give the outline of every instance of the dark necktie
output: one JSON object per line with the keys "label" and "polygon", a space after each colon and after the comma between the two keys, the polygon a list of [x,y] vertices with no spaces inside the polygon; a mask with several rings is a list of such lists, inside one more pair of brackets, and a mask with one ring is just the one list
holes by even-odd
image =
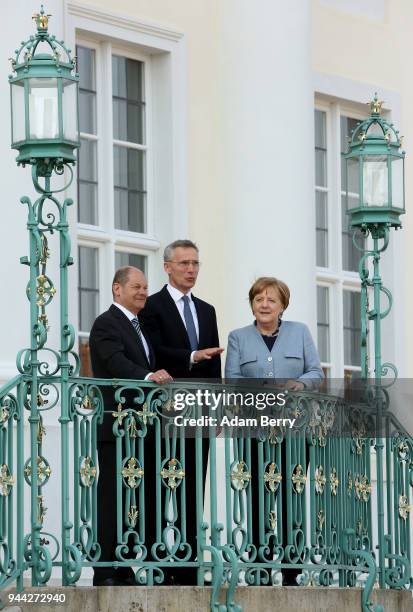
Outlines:
{"label": "dark necktie", "polygon": [[148,344],[148,350],[149,354],[147,354],[143,341],[143,336],[142,331],[140,327],[139,321],[137,317],[134,317],[131,321],[131,322],[135,329],[137,333],[139,341],[140,346],[149,364],[151,364],[151,358],[149,346]]}
{"label": "dark necktie", "polygon": [[198,340],[195,326],[189,302],[189,298],[186,294],[182,298],[184,305],[184,318],[187,332],[190,343],[191,349],[192,351],[196,351],[198,348]]}

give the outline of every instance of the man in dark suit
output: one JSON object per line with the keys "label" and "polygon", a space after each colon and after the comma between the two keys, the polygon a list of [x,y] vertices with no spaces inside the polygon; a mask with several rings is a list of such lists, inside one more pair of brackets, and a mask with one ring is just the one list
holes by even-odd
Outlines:
{"label": "man in dark suit", "polygon": [[[92,328],[89,341],[93,373],[95,377],[105,378],[149,380],[159,384],[165,384],[173,379],[164,369],[155,370],[155,356],[145,329],[138,316],[145,304],[147,297],[147,282],[143,273],[137,268],[127,266],[118,269],[112,283],[113,305],[96,319]],[[98,541],[101,547],[100,561],[116,561],[115,552],[116,542],[116,446],[112,428],[114,420],[112,413],[116,408],[114,404],[113,391],[107,388],[103,392],[105,415],[103,424],[98,427],[98,444],[99,476],[97,488],[98,504]],[[106,586],[134,584],[133,572],[128,567],[115,570],[108,568],[94,568],[93,585],[98,586]]]}
{"label": "man in dark suit", "polygon": [[[168,276],[168,283],[157,293],[150,296],[141,315],[149,334],[159,366],[166,369],[175,379],[221,379],[221,364],[220,355],[224,349],[220,348],[215,310],[213,306],[192,295],[192,289],[196,282],[200,266],[198,248],[191,240],[177,240],[164,249],[164,268]],[[191,560],[196,559],[197,535],[196,515],[195,496],[196,479],[193,467],[195,463],[195,440],[187,438],[185,442],[185,479],[187,507],[186,539],[192,550]],[[198,583],[196,569],[173,568],[169,583],[191,585]],[[205,478],[208,450],[207,440],[203,440],[203,481]]]}

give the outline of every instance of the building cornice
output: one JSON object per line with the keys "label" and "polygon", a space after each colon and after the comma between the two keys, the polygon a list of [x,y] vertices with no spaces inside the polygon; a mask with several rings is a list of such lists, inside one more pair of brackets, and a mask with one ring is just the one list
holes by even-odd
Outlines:
{"label": "building cornice", "polygon": [[156,24],[150,22],[132,18],[92,5],[72,1],[68,1],[66,5],[67,13],[74,16],[85,18],[95,21],[133,31],[138,33],[165,39],[170,41],[177,42],[183,38],[183,33],[169,27]]}

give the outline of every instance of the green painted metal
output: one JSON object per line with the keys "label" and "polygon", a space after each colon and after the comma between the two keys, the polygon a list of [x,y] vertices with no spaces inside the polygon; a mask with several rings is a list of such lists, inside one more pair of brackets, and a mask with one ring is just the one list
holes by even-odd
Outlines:
{"label": "green painted metal", "polygon": [[[0,390],[0,589],[14,583],[21,591],[24,571],[30,571],[33,586],[48,583],[53,567],[60,567],[62,585],[77,584],[83,568],[94,566],[133,567],[137,586],[163,584],[165,570],[173,565],[198,569],[198,584],[212,584],[211,611],[240,612],[235,600],[237,585],[281,584],[282,570],[298,569],[297,586],[362,586],[362,611],[380,611],[371,604],[371,591],[378,575],[379,585],[390,588],[409,588],[411,580],[410,504],[413,475],[413,441],[390,411],[382,379],[385,368],[395,371],[394,365],[381,363],[381,321],[389,310],[392,298],[381,282],[379,260],[389,240],[389,225],[370,228],[374,249],[363,254],[360,265],[363,312],[362,338],[364,379],[368,374],[367,323],[373,320],[375,340],[375,379],[363,397],[355,400],[320,392],[288,393],[286,408],[273,407],[273,416],[296,418],[295,428],[264,428],[252,439],[224,424],[219,440],[215,425],[209,427],[209,492],[204,501],[201,436],[195,439],[195,464],[186,465],[184,429],[175,424],[174,402],[176,393],[204,390],[221,394],[241,391],[233,384],[176,383],[160,388],[149,382],[130,380],[108,380],[80,377],[74,330],[68,319],[68,273],[72,263],[67,212],[72,200],[59,201],[52,180],[66,168],[71,179],[70,157],[63,161],[59,158],[32,157],[32,177],[37,199],[21,198],[28,210],[29,254],[20,261],[29,268],[29,282],[26,291],[30,306],[30,346],[19,351],[17,358],[18,376]],[[97,530],[97,485],[98,481],[97,430],[104,414],[102,390],[107,386],[114,391],[113,434],[116,445],[116,497],[113,508],[117,521],[117,557],[111,562],[101,562]],[[59,536],[46,531],[44,495],[53,466],[43,454],[44,412],[56,415],[59,425],[61,518]],[[58,294],[60,346],[57,350],[48,345],[48,307]],[[59,240],[59,293],[48,273],[52,235]],[[189,522],[197,522],[197,558],[194,562],[186,534]],[[225,406],[222,400],[216,411],[208,411],[220,424],[224,416],[233,417],[239,406]],[[156,517],[156,541],[149,541],[144,525],[149,512]],[[145,495],[145,482],[153,478],[156,495],[155,507],[150,507]],[[156,447],[154,466],[144,460],[148,442]],[[192,470],[196,475],[196,491],[188,490],[186,476]],[[388,432],[387,437],[371,435],[371,422]],[[187,500],[196,495],[196,516],[189,515]],[[263,388],[257,380],[247,391],[262,394]],[[380,294],[389,297],[389,308],[381,311]],[[25,458],[25,423],[30,444],[29,456]],[[30,511],[30,532],[25,532],[23,518]],[[227,586],[225,603],[219,603],[221,587]],[[185,416],[189,416],[205,406],[185,409]],[[370,311],[367,306],[370,291],[375,303]],[[368,260],[373,259],[373,277],[369,276]],[[288,514],[283,522],[283,500]],[[259,419],[259,410],[248,415]],[[258,531],[253,530],[258,512]]]}
{"label": "green painted metal", "polygon": [[[13,74],[8,77],[11,87],[11,100],[12,114],[17,110],[13,102],[13,92],[17,92],[19,87],[24,90],[23,113],[25,138],[18,137],[14,131],[16,117],[12,116],[12,147],[20,151],[16,161],[23,164],[28,163],[35,163],[35,160],[50,159],[59,159],[66,162],[75,162],[74,149],[80,147],[78,125],[78,75],[75,71],[76,67],[76,59],[71,57],[71,51],[65,47],[64,42],[58,40],[48,32],[48,17],[45,13],[42,5],[39,13],[36,18],[37,31],[35,35],[23,42],[15,52],[15,56],[11,61]],[[47,80],[50,85],[49,93],[56,88],[58,124],[58,132],[55,137],[35,137],[31,131],[34,112],[30,113],[31,98],[30,91],[31,84],[45,83]],[[76,88],[75,103],[77,108],[71,108],[69,112],[64,112],[63,88],[71,83]],[[76,137],[70,138],[65,132],[64,115],[76,117]],[[51,109],[47,107],[45,115],[51,115]],[[45,45],[50,52],[43,53]]]}
{"label": "green painted metal", "polygon": [[[367,119],[359,123],[349,139],[348,151],[342,155],[346,162],[346,190],[347,214],[349,214],[351,227],[360,227],[364,229],[371,227],[373,223],[381,225],[385,224],[396,228],[401,226],[400,215],[405,214],[404,191],[404,164],[405,152],[401,150],[402,140],[393,124],[389,124],[381,115],[382,102],[377,99],[377,92],[370,104],[371,113]],[[379,201],[374,202],[368,201],[367,194],[372,187],[374,181],[376,185],[376,197],[379,196]],[[394,166],[399,160],[402,166],[402,171],[398,177],[394,175]],[[354,184],[355,178],[358,186],[357,192],[351,190]],[[393,194],[393,187],[401,189],[398,194]],[[372,171],[367,170],[370,165],[376,165]],[[385,175],[380,178],[379,174],[384,170]],[[365,180],[370,176],[371,184]],[[402,199],[398,202],[397,195]],[[357,203],[351,203],[355,199]]]}

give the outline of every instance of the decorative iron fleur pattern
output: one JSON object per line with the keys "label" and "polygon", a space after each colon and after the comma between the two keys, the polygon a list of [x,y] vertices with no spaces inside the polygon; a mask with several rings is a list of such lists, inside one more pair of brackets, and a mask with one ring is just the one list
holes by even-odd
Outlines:
{"label": "decorative iron fleur pattern", "polygon": [[5,407],[3,406],[0,411],[0,423],[5,423],[9,417],[9,410]]}
{"label": "decorative iron fleur pattern", "polygon": [[82,458],[79,471],[81,484],[86,487],[91,487],[97,474],[97,470],[93,463],[91,457],[87,456]]}
{"label": "decorative iron fleur pattern", "polygon": [[282,475],[278,470],[276,463],[270,463],[264,473],[264,481],[271,492],[275,493],[277,490],[282,479]]}
{"label": "decorative iron fleur pattern", "polygon": [[337,493],[339,484],[339,480],[337,476],[337,471],[335,467],[333,467],[331,472],[330,475],[330,486],[331,494],[336,497]]}
{"label": "decorative iron fleur pattern", "polygon": [[0,491],[1,495],[5,497],[8,496],[14,483],[15,483],[14,478],[10,472],[9,468],[6,464],[2,464],[0,468]]}
{"label": "decorative iron fleur pattern", "polygon": [[324,491],[325,485],[327,480],[325,475],[324,473],[324,469],[322,465],[318,465],[315,471],[315,489],[317,494],[322,494]]}
{"label": "decorative iron fleur pattern", "polygon": [[130,521],[132,528],[135,528],[139,514],[138,510],[136,505],[132,505],[131,507],[130,505],[130,510],[128,513],[128,517]]}
{"label": "decorative iron fleur pattern", "polygon": [[82,408],[87,409],[93,409],[93,404],[91,398],[87,393],[83,398],[81,404]]}
{"label": "decorative iron fleur pattern", "polygon": [[412,505],[408,503],[408,499],[406,495],[400,495],[399,498],[399,515],[402,519],[406,521],[408,517],[408,515],[411,511],[413,509],[413,505]]}
{"label": "decorative iron fleur pattern", "polygon": [[117,407],[117,412],[112,412],[112,416],[117,419],[119,426],[122,426],[123,419],[128,416],[128,414],[127,410],[122,410],[122,405],[120,402]]}
{"label": "decorative iron fleur pattern", "polygon": [[405,440],[403,440],[398,444],[397,449],[399,457],[402,461],[406,461],[408,457],[409,451],[409,446]]}
{"label": "decorative iron fleur pattern", "polygon": [[352,474],[349,470],[347,477],[347,493],[350,497],[353,486],[353,483]]}
{"label": "decorative iron fleur pattern", "polygon": [[137,412],[138,417],[142,420],[143,424],[146,425],[149,419],[152,417],[156,416],[156,413],[149,410],[146,402],[142,405],[142,410]]}
{"label": "decorative iron fleur pattern", "polygon": [[369,482],[367,475],[362,475],[356,477],[354,484],[356,499],[360,500],[358,501],[368,502],[372,488],[371,484]]}
{"label": "decorative iron fleur pattern", "polygon": [[[38,486],[43,486],[49,479],[52,472],[50,465],[45,457],[41,456],[37,456],[37,476]],[[27,460],[25,466],[24,471],[26,482],[31,486],[31,477],[32,473],[31,458]]]}
{"label": "decorative iron fleur pattern", "polygon": [[318,528],[320,531],[324,528],[323,527],[325,520],[324,510],[322,509],[321,508],[317,514],[317,520]]}
{"label": "decorative iron fleur pattern", "polygon": [[46,430],[43,424],[43,420],[41,416],[40,416],[37,429],[37,441],[40,445],[42,443],[43,439],[46,434]]}
{"label": "decorative iron fleur pattern", "polygon": [[277,526],[277,519],[276,512],[273,510],[272,509],[269,513],[269,523],[272,530],[275,531]]}
{"label": "decorative iron fleur pattern", "polygon": [[299,495],[303,492],[307,478],[304,474],[304,472],[303,468],[299,463],[295,468],[293,473],[291,477],[291,479],[294,485],[295,490]]}
{"label": "decorative iron fleur pattern", "polygon": [[49,303],[56,293],[56,290],[51,280],[46,275],[42,274],[37,277],[37,284],[36,288],[37,298],[36,304],[41,308],[45,306]]}
{"label": "decorative iron fleur pattern", "polygon": [[128,461],[127,465],[123,468],[121,473],[123,478],[127,480],[127,485],[131,488],[135,488],[140,482],[144,474],[144,471],[137,459],[135,457],[131,457]]}
{"label": "decorative iron fleur pattern", "polygon": [[44,519],[48,509],[43,503],[43,497],[44,496],[41,495],[37,496],[38,513],[38,517],[37,519],[40,524],[43,525]]}
{"label": "decorative iron fleur pattern", "polygon": [[137,436],[138,430],[136,426],[136,420],[133,415],[132,415],[129,423],[127,427],[127,431],[128,431],[130,438],[136,438]]}
{"label": "decorative iron fleur pattern", "polygon": [[240,461],[233,465],[230,474],[231,484],[234,489],[240,491],[246,489],[252,477],[247,465],[244,461]]}
{"label": "decorative iron fleur pattern", "polygon": [[180,463],[176,458],[171,458],[168,463],[168,468],[162,467],[160,474],[163,479],[166,486],[173,490],[177,488],[182,481],[185,476],[185,471],[182,467]]}

